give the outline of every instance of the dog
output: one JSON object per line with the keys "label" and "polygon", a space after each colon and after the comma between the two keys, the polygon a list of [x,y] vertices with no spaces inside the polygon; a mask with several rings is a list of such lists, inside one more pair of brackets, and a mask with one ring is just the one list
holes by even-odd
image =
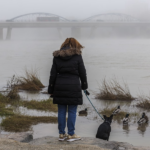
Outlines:
{"label": "dog", "polygon": [[97,132],[96,137],[97,138],[105,140],[107,140],[108,142],[110,134],[111,130],[111,125],[110,127],[113,117],[113,115],[112,115],[109,117],[108,117],[105,115],[103,115],[104,119],[104,121],[99,127]]}

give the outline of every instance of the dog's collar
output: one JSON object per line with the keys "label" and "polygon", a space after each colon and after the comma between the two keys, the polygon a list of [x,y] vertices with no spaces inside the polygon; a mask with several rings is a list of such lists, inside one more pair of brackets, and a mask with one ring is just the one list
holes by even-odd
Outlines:
{"label": "dog's collar", "polygon": [[106,121],[103,123],[108,123],[110,126],[110,122]]}

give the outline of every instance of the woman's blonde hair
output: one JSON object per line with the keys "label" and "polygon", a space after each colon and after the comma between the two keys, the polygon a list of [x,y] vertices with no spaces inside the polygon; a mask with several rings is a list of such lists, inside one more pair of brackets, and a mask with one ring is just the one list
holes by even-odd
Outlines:
{"label": "woman's blonde hair", "polygon": [[83,48],[85,48],[74,38],[67,38],[61,46],[60,49],[64,47],[68,47],[75,48],[81,50]]}

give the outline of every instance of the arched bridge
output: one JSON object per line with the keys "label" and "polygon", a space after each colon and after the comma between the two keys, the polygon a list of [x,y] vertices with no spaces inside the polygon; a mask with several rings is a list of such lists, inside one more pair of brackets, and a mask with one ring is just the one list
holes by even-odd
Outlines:
{"label": "arched bridge", "polygon": [[50,13],[38,12],[34,13],[31,13],[25,14],[18,16],[15,17],[8,20],[6,21],[15,22],[38,22],[42,21],[40,22],[56,21],[86,21],[90,22],[91,21],[99,21],[103,22],[101,21],[110,22],[140,22],[140,20],[136,18],[129,15],[119,13],[115,13],[99,14],[95,15],[87,18],[83,20],[70,20],[58,15]]}
{"label": "arched bridge", "polygon": [[65,18],[55,14],[47,13],[39,12],[35,12],[37,13],[30,13],[21,15],[8,20],[6,21],[21,22],[28,22],[43,21],[69,21],[69,20]]}
{"label": "arched bridge", "polygon": [[[150,31],[150,23],[149,21],[145,22],[142,21],[129,15],[117,13],[114,13],[100,14],[92,16],[83,20],[70,20],[58,15],[49,13],[37,12],[35,13],[30,13],[18,16],[5,21],[6,22],[0,22],[0,40],[4,39],[3,38],[3,29],[7,27],[7,34],[6,39],[10,39],[11,37],[11,32],[13,28],[56,28],[58,31],[60,37],[64,37],[63,36],[62,28],[70,28],[71,30],[71,36],[78,37],[81,33],[81,29],[84,28],[90,28],[90,36],[94,35],[97,31],[97,30],[101,30],[103,32],[108,32],[106,31],[115,32],[119,30],[120,34],[122,32],[126,33],[128,32],[132,32],[132,30],[136,30],[136,32],[140,33],[141,31],[145,33],[149,33]],[[108,35],[110,34],[109,32]]]}
{"label": "arched bridge", "polygon": [[110,22],[140,22],[140,20],[136,18],[129,15],[117,13],[109,13],[105,14],[100,14],[89,17],[83,20],[84,21],[104,21],[107,22],[105,21]]}

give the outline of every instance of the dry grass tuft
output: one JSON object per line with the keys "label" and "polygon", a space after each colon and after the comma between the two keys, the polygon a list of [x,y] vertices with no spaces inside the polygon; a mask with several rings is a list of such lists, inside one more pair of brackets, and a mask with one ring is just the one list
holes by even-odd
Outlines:
{"label": "dry grass tuft", "polygon": [[10,89],[10,93],[7,95],[13,98],[13,100],[15,96],[19,96],[17,94],[13,94],[17,92],[18,92],[19,88],[21,90],[34,91],[38,91],[45,87],[41,82],[37,74],[37,72],[38,71],[34,70],[31,71],[25,70],[25,76],[14,77],[16,76],[14,74],[10,81],[8,81],[7,85],[9,91]]}
{"label": "dry grass tuft", "polygon": [[18,93],[18,89],[19,88],[15,87],[14,88],[10,90],[6,96],[8,98],[12,100],[16,100],[20,99],[20,97]]}
{"label": "dry grass tuft", "polygon": [[7,95],[9,94],[4,95],[0,93],[0,103],[6,105],[10,104],[12,106],[19,106],[20,100],[21,99],[17,97],[17,99],[15,96],[15,99],[11,99],[12,97],[11,98]]}
{"label": "dry grass tuft", "polygon": [[18,92],[18,87],[16,85],[18,84],[18,80],[16,78],[14,74],[13,76],[7,83],[7,91],[8,91],[6,95],[5,95],[8,99],[12,100],[16,100],[20,99],[20,97],[18,93],[19,91]]}
{"label": "dry grass tuft", "polygon": [[58,109],[57,105],[53,104],[53,101],[50,99],[46,100],[38,101],[34,100],[28,101],[23,101],[22,100],[21,105],[28,108],[29,109],[33,109],[45,111],[50,111],[57,112],[58,110]]}
{"label": "dry grass tuft", "polygon": [[57,117],[52,117],[48,116],[48,117],[43,116],[37,117],[31,116],[15,115],[14,116],[8,117],[2,121],[1,125],[4,130],[10,132],[22,132],[29,131],[32,125],[35,125],[39,123],[57,123]]}
{"label": "dry grass tuft", "polygon": [[8,99],[7,97],[0,93],[0,102],[3,103],[7,103]]}
{"label": "dry grass tuft", "polygon": [[94,98],[98,99],[111,100],[134,100],[134,99],[131,94],[129,88],[125,82],[123,86],[122,87],[119,83],[116,79],[116,78],[113,79],[109,81],[106,81],[105,78],[102,82],[102,84],[99,90],[100,90],[100,93],[96,94],[96,97]]}
{"label": "dry grass tuft", "polygon": [[137,103],[136,106],[147,110],[150,110],[150,97],[140,96],[139,99],[141,99],[140,102]]}
{"label": "dry grass tuft", "polygon": [[0,116],[9,116],[14,115],[13,109],[11,108],[6,108],[6,105],[4,103],[0,102]]}
{"label": "dry grass tuft", "polygon": [[34,91],[38,91],[45,87],[41,82],[37,74],[37,71],[33,71],[33,70],[31,71],[25,70],[25,77],[21,76],[22,77],[18,77],[18,83],[19,81],[18,85],[19,89],[23,90]]}

